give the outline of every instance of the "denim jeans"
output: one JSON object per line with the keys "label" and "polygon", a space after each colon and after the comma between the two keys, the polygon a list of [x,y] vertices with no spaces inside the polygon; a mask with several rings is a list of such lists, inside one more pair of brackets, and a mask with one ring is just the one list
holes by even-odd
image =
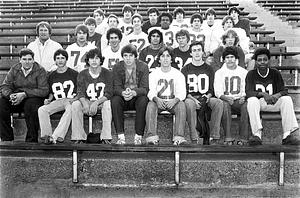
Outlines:
{"label": "denim jeans", "polygon": [[[148,104],[146,114],[146,127],[147,133],[146,137],[146,142],[152,141],[159,140],[159,138],[157,134],[157,119],[158,113],[162,111],[166,111],[166,109],[159,109],[156,103],[152,101],[151,100]],[[176,139],[184,139],[184,133],[186,117],[186,110],[185,105],[183,101],[179,101],[171,110],[168,110],[170,113],[175,114],[175,128],[173,132],[173,141]]]}
{"label": "denim jeans", "polygon": [[243,103],[244,104],[239,104],[239,100],[235,100],[233,104],[231,106],[227,101],[223,101],[223,110],[222,123],[225,133],[225,141],[233,141],[234,139],[232,136],[231,128],[232,116],[231,118],[232,112],[240,114],[239,131],[240,140],[245,141],[247,141],[249,137],[249,118],[247,110],[247,102]]}
{"label": "denim jeans", "polygon": [[15,106],[10,103],[8,99],[4,98],[0,98],[0,132],[1,140],[4,141],[10,141],[14,140],[14,136],[12,126],[11,128],[11,123],[10,114],[13,112],[24,112],[25,116],[25,120],[27,128],[27,132],[25,141],[28,142],[38,142],[39,118],[38,120],[38,109],[43,103],[43,98],[35,97],[31,97],[33,98],[25,98],[20,104]]}
{"label": "denim jeans", "polygon": [[113,96],[111,99],[111,105],[112,113],[114,124],[116,131],[117,134],[124,134],[124,111],[129,110],[134,110],[136,111],[135,124],[135,130],[136,134],[144,136],[145,124],[146,124],[145,120],[145,116],[147,105],[149,100],[146,96],[142,95],[143,96],[139,96],[135,97],[128,101],[125,101],[123,97],[119,96]]}
{"label": "denim jeans", "polygon": [[[209,122],[210,130],[210,134],[211,138],[216,139],[220,139],[220,130],[221,120],[223,112],[223,104],[222,100],[215,98],[210,98],[208,105],[212,110],[211,119]],[[189,124],[190,134],[191,140],[197,140],[198,138],[198,133],[196,129],[197,116],[196,109],[196,103],[191,99],[189,98],[185,99],[187,123]]]}

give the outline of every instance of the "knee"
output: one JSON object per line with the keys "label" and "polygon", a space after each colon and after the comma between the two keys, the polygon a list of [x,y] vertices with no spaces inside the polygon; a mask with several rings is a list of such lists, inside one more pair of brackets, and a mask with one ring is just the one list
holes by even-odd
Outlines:
{"label": "knee", "polygon": [[151,101],[150,101],[147,106],[147,112],[149,113],[156,112],[158,108],[155,102]]}
{"label": "knee", "polygon": [[82,106],[80,101],[78,100],[77,100],[73,102],[71,106],[71,110],[72,112],[76,112],[81,111]]}
{"label": "knee", "polygon": [[184,102],[182,101],[180,101],[176,104],[175,109],[176,110],[177,110],[182,113],[185,113],[186,111],[186,107]]}
{"label": "knee", "polygon": [[247,106],[252,107],[254,105],[259,105],[260,103],[258,98],[256,97],[251,97],[247,99]]}
{"label": "knee", "polygon": [[188,98],[187,98],[184,103],[185,103],[186,110],[189,111],[195,111],[196,109],[196,105],[194,101],[192,99]]}
{"label": "knee", "polygon": [[278,99],[282,100],[283,103],[292,104],[293,104],[292,98],[289,96],[282,96]]}
{"label": "knee", "polygon": [[148,97],[144,96],[139,96],[138,100],[137,101],[137,105],[140,107],[146,107],[149,101]]}
{"label": "knee", "polygon": [[47,113],[46,112],[45,105],[44,105],[40,107],[39,106],[38,113],[39,115]]}

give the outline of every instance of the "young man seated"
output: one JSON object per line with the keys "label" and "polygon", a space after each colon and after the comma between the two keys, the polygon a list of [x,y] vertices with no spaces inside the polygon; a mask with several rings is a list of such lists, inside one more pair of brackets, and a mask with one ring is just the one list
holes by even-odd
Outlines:
{"label": "young man seated", "polygon": [[164,111],[168,111],[175,114],[175,127],[173,133],[173,145],[179,145],[187,143],[184,137],[184,133],[186,117],[186,112],[185,105],[183,101],[186,97],[186,88],[184,75],[180,71],[176,69],[171,66],[172,60],[174,57],[173,53],[172,48],[168,47],[163,47],[159,52],[157,57],[160,67],[153,71],[149,76],[149,85],[150,89],[148,95],[150,102],[148,103],[146,115],[147,130],[146,143],[151,144],[157,145],[159,141],[159,137],[157,134],[157,117],[159,112]]}
{"label": "young man seated", "polygon": [[291,97],[287,95],[288,92],[284,85],[284,82],[281,75],[279,71],[270,67],[270,51],[265,48],[259,48],[254,52],[253,58],[256,63],[256,69],[251,70],[247,75],[246,80],[246,92],[248,99],[248,103],[247,107],[249,115],[251,128],[253,136],[250,138],[249,143],[251,145],[258,145],[262,144],[262,133],[263,129],[260,118],[260,111],[280,112],[282,120],[283,135],[282,144],[285,145],[299,145],[300,141],[297,137],[299,132],[299,128],[294,111],[293,103]]}
{"label": "young man seated", "polygon": [[124,111],[129,110],[136,110],[135,127],[135,131],[134,144],[139,146],[142,142],[142,137],[144,133],[145,125],[145,114],[148,101],[147,95],[149,88],[149,72],[147,64],[137,59],[137,50],[135,46],[130,43],[122,48],[121,53],[123,60],[117,63],[113,68],[113,77],[114,95],[111,100],[112,111],[115,128],[118,135],[118,139],[117,144],[125,144],[124,123]]}

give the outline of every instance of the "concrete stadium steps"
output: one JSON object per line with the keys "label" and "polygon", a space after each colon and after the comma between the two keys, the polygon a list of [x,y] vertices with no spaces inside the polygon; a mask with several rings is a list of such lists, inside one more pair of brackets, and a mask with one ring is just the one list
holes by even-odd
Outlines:
{"label": "concrete stadium steps", "polygon": [[[2,194],[9,195],[4,197],[11,197],[23,191],[22,197],[34,194],[39,192],[44,195],[51,191],[55,194],[49,197],[54,197],[64,192],[68,189],[87,192],[82,196],[87,197],[90,191],[84,186],[97,187],[114,187],[120,190],[120,187],[136,188],[151,188],[154,194],[156,191],[153,187],[158,187],[165,188],[169,190],[174,189],[174,153],[130,152],[101,152],[83,151],[78,154],[78,184],[72,184],[72,152],[60,151],[32,151],[14,150],[16,151],[1,150],[0,157],[1,162],[0,166],[2,179],[0,189]],[[295,154],[285,154],[285,173],[284,177],[285,187],[276,186],[278,181],[279,161],[279,156],[276,154],[250,154],[252,153],[240,154],[210,153],[204,154],[182,153],[180,159],[180,185],[175,189],[190,188],[195,190],[200,189],[211,189],[211,194],[215,189],[232,188],[251,189],[260,186],[275,188],[282,193],[287,186],[290,189],[289,194],[296,198],[299,193],[298,187],[300,183],[299,177],[300,169],[299,155]],[[59,186],[53,187],[54,183],[59,184]],[[246,196],[252,195],[257,193],[252,192]],[[99,192],[98,196],[102,196],[100,189]],[[44,186],[43,190],[37,187]],[[79,196],[75,194],[71,197]]]}

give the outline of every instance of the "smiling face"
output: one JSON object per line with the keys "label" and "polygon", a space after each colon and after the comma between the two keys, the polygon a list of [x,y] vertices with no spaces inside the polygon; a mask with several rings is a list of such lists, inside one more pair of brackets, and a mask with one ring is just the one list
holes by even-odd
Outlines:
{"label": "smiling face", "polygon": [[169,17],[165,16],[162,16],[161,19],[161,28],[164,29],[168,29],[170,25],[171,22],[170,21]]}
{"label": "smiling face", "polygon": [[39,39],[43,41],[45,41],[49,39],[50,37],[50,33],[47,27],[45,26],[40,26],[38,31],[39,35]]}
{"label": "smiling face", "polygon": [[166,67],[164,68],[171,67],[172,58],[168,51],[166,49],[166,52],[165,50],[159,58],[159,62],[161,65],[161,67]]}
{"label": "smiling face", "polygon": [[111,35],[110,33],[109,39],[109,43],[111,47],[116,47],[120,44],[120,40],[117,34],[113,33]]}
{"label": "smiling face", "polygon": [[28,54],[26,55],[25,55],[20,58],[20,62],[22,66],[25,70],[28,70],[32,68],[33,66],[34,60],[32,56],[33,55]]}
{"label": "smiling face", "polygon": [[64,67],[65,66],[67,61],[66,57],[61,54],[57,55],[55,58],[55,62],[58,67]]}

